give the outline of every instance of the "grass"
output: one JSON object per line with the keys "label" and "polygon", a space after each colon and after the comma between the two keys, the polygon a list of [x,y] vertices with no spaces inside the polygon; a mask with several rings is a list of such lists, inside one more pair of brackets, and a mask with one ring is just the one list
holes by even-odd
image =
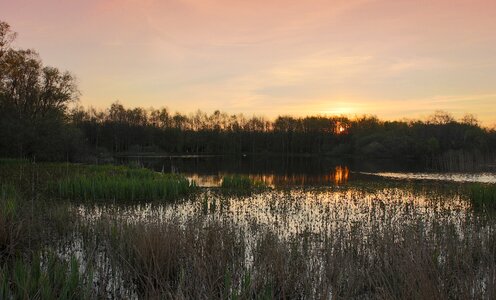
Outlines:
{"label": "grass", "polygon": [[230,292],[235,286],[231,278],[226,278],[227,274],[233,277],[238,277],[243,270],[245,245],[244,240],[235,227],[215,222],[204,224],[195,219],[185,224],[174,221],[145,225],[128,226],[118,229],[118,234],[114,236],[114,244],[113,253],[115,260],[125,272],[129,286],[134,285],[138,294],[145,298],[162,298],[166,295],[173,298],[202,299],[228,298]]}
{"label": "grass", "polygon": [[470,188],[470,199],[472,204],[474,208],[486,211],[496,211],[496,185],[486,184],[473,184]]}
{"label": "grass", "polygon": [[85,175],[59,181],[55,187],[55,195],[64,198],[74,200],[117,200],[132,201],[173,200],[187,195],[193,190],[194,186],[185,177],[178,175],[159,175],[149,178],[138,178],[123,176],[83,176]]}
{"label": "grass", "polygon": [[12,185],[1,184],[0,187],[0,263],[6,258],[11,257],[16,251],[21,239],[22,223],[19,217],[17,192]]}
{"label": "grass", "polygon": [[73,255],[68,262],[51,253],[44,256],[38,254],[28,261],[18,258],[9,264],[0,267],[0,299],[40,299],[44,300],[57,299],[93,299],[93,277],[92,272],[82,273],[79,263]]}
{"label": "grass", "polygon": [[16,165],[29,163],[29,161],[25,159],[20,159],[4,158],[0,158],[0,165],[4,166],[7,165]]}
{"label": "grass", "polygon": [[249,193],[255,190],[260,190],[266,187],[263,182],[256,181],[247,176],[243,175],[236,174],[234,175],[227,175],[222,178],[221,189],[226,192],[231,193]]}
{"label": "grass", "polygon": [[[383,231],[370,230],[365,221],[350,228],[342,227],[334,229],[332,234],[315,236],[303,232],[284,238],[271,229],[262,228],[248,238],[244,236],[246,232],[233,223],[217,219],[202,220],[194,217],[184,223],[173,219],[163,222],[143,223],[113,228],[111,254],[115,257],[114,264],[123,270],[127,288],[133,288],[139,297],[149,298],[224,299],[322,299],[327,298],[350,299],[427,299],[478,298],[489,299],[496,295],[495,259],[496,241],[494,232],[483,235],[470,229],[479,224],[471,222],[460,224],[464,234],[456,233],[451,222],[441,222],[432,227],[419,217],[412,220],[411,224],[383,223]],[[380,219],[372,219],[376,224]]]}
{"label": "grass", "polygon": [[136,169],[120,166],[88,166],[82,173],[59,180],[51,187],[52,194],[64,199],[77,200],[111,200],[134,201],[173,200],[187,195],[195,189],[194,183],[190,183],[188,179],[181,175],[173,174],[163,174],[140,168]]}

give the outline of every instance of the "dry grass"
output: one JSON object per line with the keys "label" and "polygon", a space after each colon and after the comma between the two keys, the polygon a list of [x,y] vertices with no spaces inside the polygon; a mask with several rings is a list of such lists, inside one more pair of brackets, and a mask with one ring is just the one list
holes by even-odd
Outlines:
{"label": "dry grass", "polygon": [[146,298],[170,298],[207,299],[234,298],[299,299],[303,298],[326,299],[330,297],[340,299],[360,298],[377,299],[454,299],[492,299],[496,294],[496,233],[493,229],[482,233],[483,224],[471,218],[457,229],[455,224],[447,222],[430,226],[419,219],[409,224],[395,224],[374,232],[361,226],[349,229],[341,228],[326,236],[317,236],[307,233],[300,233],[284,239],[269,229],[264,229],[248,239],[245,232],[231,223],[214,220],[193,219],[183,224],[177,221],[167,221],[163,223],[130,225],[118,229],[118,234],[113,235],[113,247],[110,251],[114,253],[120,267],[126,270],[127,286]]}
{"label": "dry grass", "polygon": [[225,298],[229,295],[232,288],[233,279],[238,277],[244,263],[244,240],[234,227],[222,225],[214,222],[204,226],[194,221],[181,225],[176,222],[172,221],[161,224],[138,225],[122,228],[118,235],[114,237],[114,249],[118,264],[126,271],[127,285],[136,287],[137,293],[148,298],[188,298],[192,299],[209,298]]}

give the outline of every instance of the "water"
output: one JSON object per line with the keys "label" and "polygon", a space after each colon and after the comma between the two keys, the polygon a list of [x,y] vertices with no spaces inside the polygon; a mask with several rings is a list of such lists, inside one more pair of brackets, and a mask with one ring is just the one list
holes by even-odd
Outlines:
{"label": "water", "polygon": [[204,189],[192,199],[169,204],[151,203],[143,203],[134,205],[102,204],[92,206],[80,205],[76,207],[80,216],[88,222],[96,222],[103,219],[110,219],[121,224],[160,223],[178,219],[184,222],[191,218],[201,218],[221,220],[223,222],[232,222],[246,230],[253,228],[265,228],[284,236],[292,236],[307,232],[314,234],[322,234],[336,227],[360,223],[366,227],[371,226],[371,220],[383,219],[389,222],[409,222],[413,216],[422,218],[428,223],[437,220],[462,218],[470,207],[464,196],[456,193],[456,189],[446,189],[430,186],[406,187],[381,185],[367,188],[357,186],[342,188],[295,188],[279,190],[270,190],[249,195],[227,195],[215,189]]}
{"label": "water", "polygon": [[414,161],[368,160],[338,159],[299,156],[293,157],[267,156],[173,156],[159,157],[134,157],[120,158],[118,162],[124,164],[137,164],[162,172],[172,172],[184,174],[201,187],[219,187],[224,175],[241,174],[248,176],[254,180],[263,182],[268,186],[277,188],[286,187],[331,186],[347,184],[348,182],[373,180],[370,176],[377,176],[391,179],[406,180],[426,180],[456,182],[496,183],[496,172],[491,173],[485,172],[458,173],[450,172],[433,172],[428,170],[419,163]]}
{"label": "water", "polygon": [[380,172],[376,173],[360,172],[360,174],[368,175],[377,176],[394,179],[411,180],[421,180],[440,181],[455,182],[478,183],[489,183],[493,184],[496,183],[496,173],[425,173],[421,172],[417,173],[409,172]]}

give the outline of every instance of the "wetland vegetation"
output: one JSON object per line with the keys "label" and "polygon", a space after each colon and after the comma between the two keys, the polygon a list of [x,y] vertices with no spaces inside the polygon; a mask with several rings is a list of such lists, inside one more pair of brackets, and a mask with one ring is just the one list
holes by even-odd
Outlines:
{"label": "wetland vegetation", "polygon": [[[336,181],[329,185],[319,185],[266,188],[243,194],[223,192],[222,182],[218,187],[196,187],[180,175],[167,175],[145,169],[121,166],[107,166],[3,160],[0,176],[2,180],[0,222],[0,294],[3,298],[78,299],[109,298],[280,298],[288,299],[301,298],[477,298],[491,299],[495,296],[496,270],[496,218],[478,209],[474,199],[474,191],[492,191],[493,185],[475,186],[468,183],[394,180],[375,176],[351,178],[345,182]],[[147,181],[155,178],[166,186],[177,184],[187,191],[170,197],[134,198],[66,197],[51,189],[59,183],[82,178],[95,178],[96,182],[105,177],[124,181],[114,187],[128,191],[127,179]],[[227,176],[237,190],[250,188],[248,175]],[[78,195],[90,194],[95,190],[93,184],[79,185]],[[330,172],[336,177],[336,168]]]}

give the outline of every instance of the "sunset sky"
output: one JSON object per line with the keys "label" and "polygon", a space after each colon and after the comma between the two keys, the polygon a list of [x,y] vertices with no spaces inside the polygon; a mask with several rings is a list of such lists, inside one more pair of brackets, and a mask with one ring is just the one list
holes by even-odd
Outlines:
{"label": "sunset sky", "polygon": [[0,19],[8,22],[19,35],[15,47],[37,49],[45,63],[70,71],[76,75],[82,95],[80,105],[104,108],[116,100],[127,106],[156,107],[166,106],[172,110],[187,113],[200,109],[210,113],[217,109],[231,113],[257,114],[272,117],[282,114],[300,115],[315,114],[374,114],[383,119],[423,118],[440,109],[459,117],[466,113],[473,113],[486,125],[491,126],[496,123],[496,0],[432,0],[428,1],[396,0],[218,0],[112,0],[50,0],[46,1],[0,0]]}

